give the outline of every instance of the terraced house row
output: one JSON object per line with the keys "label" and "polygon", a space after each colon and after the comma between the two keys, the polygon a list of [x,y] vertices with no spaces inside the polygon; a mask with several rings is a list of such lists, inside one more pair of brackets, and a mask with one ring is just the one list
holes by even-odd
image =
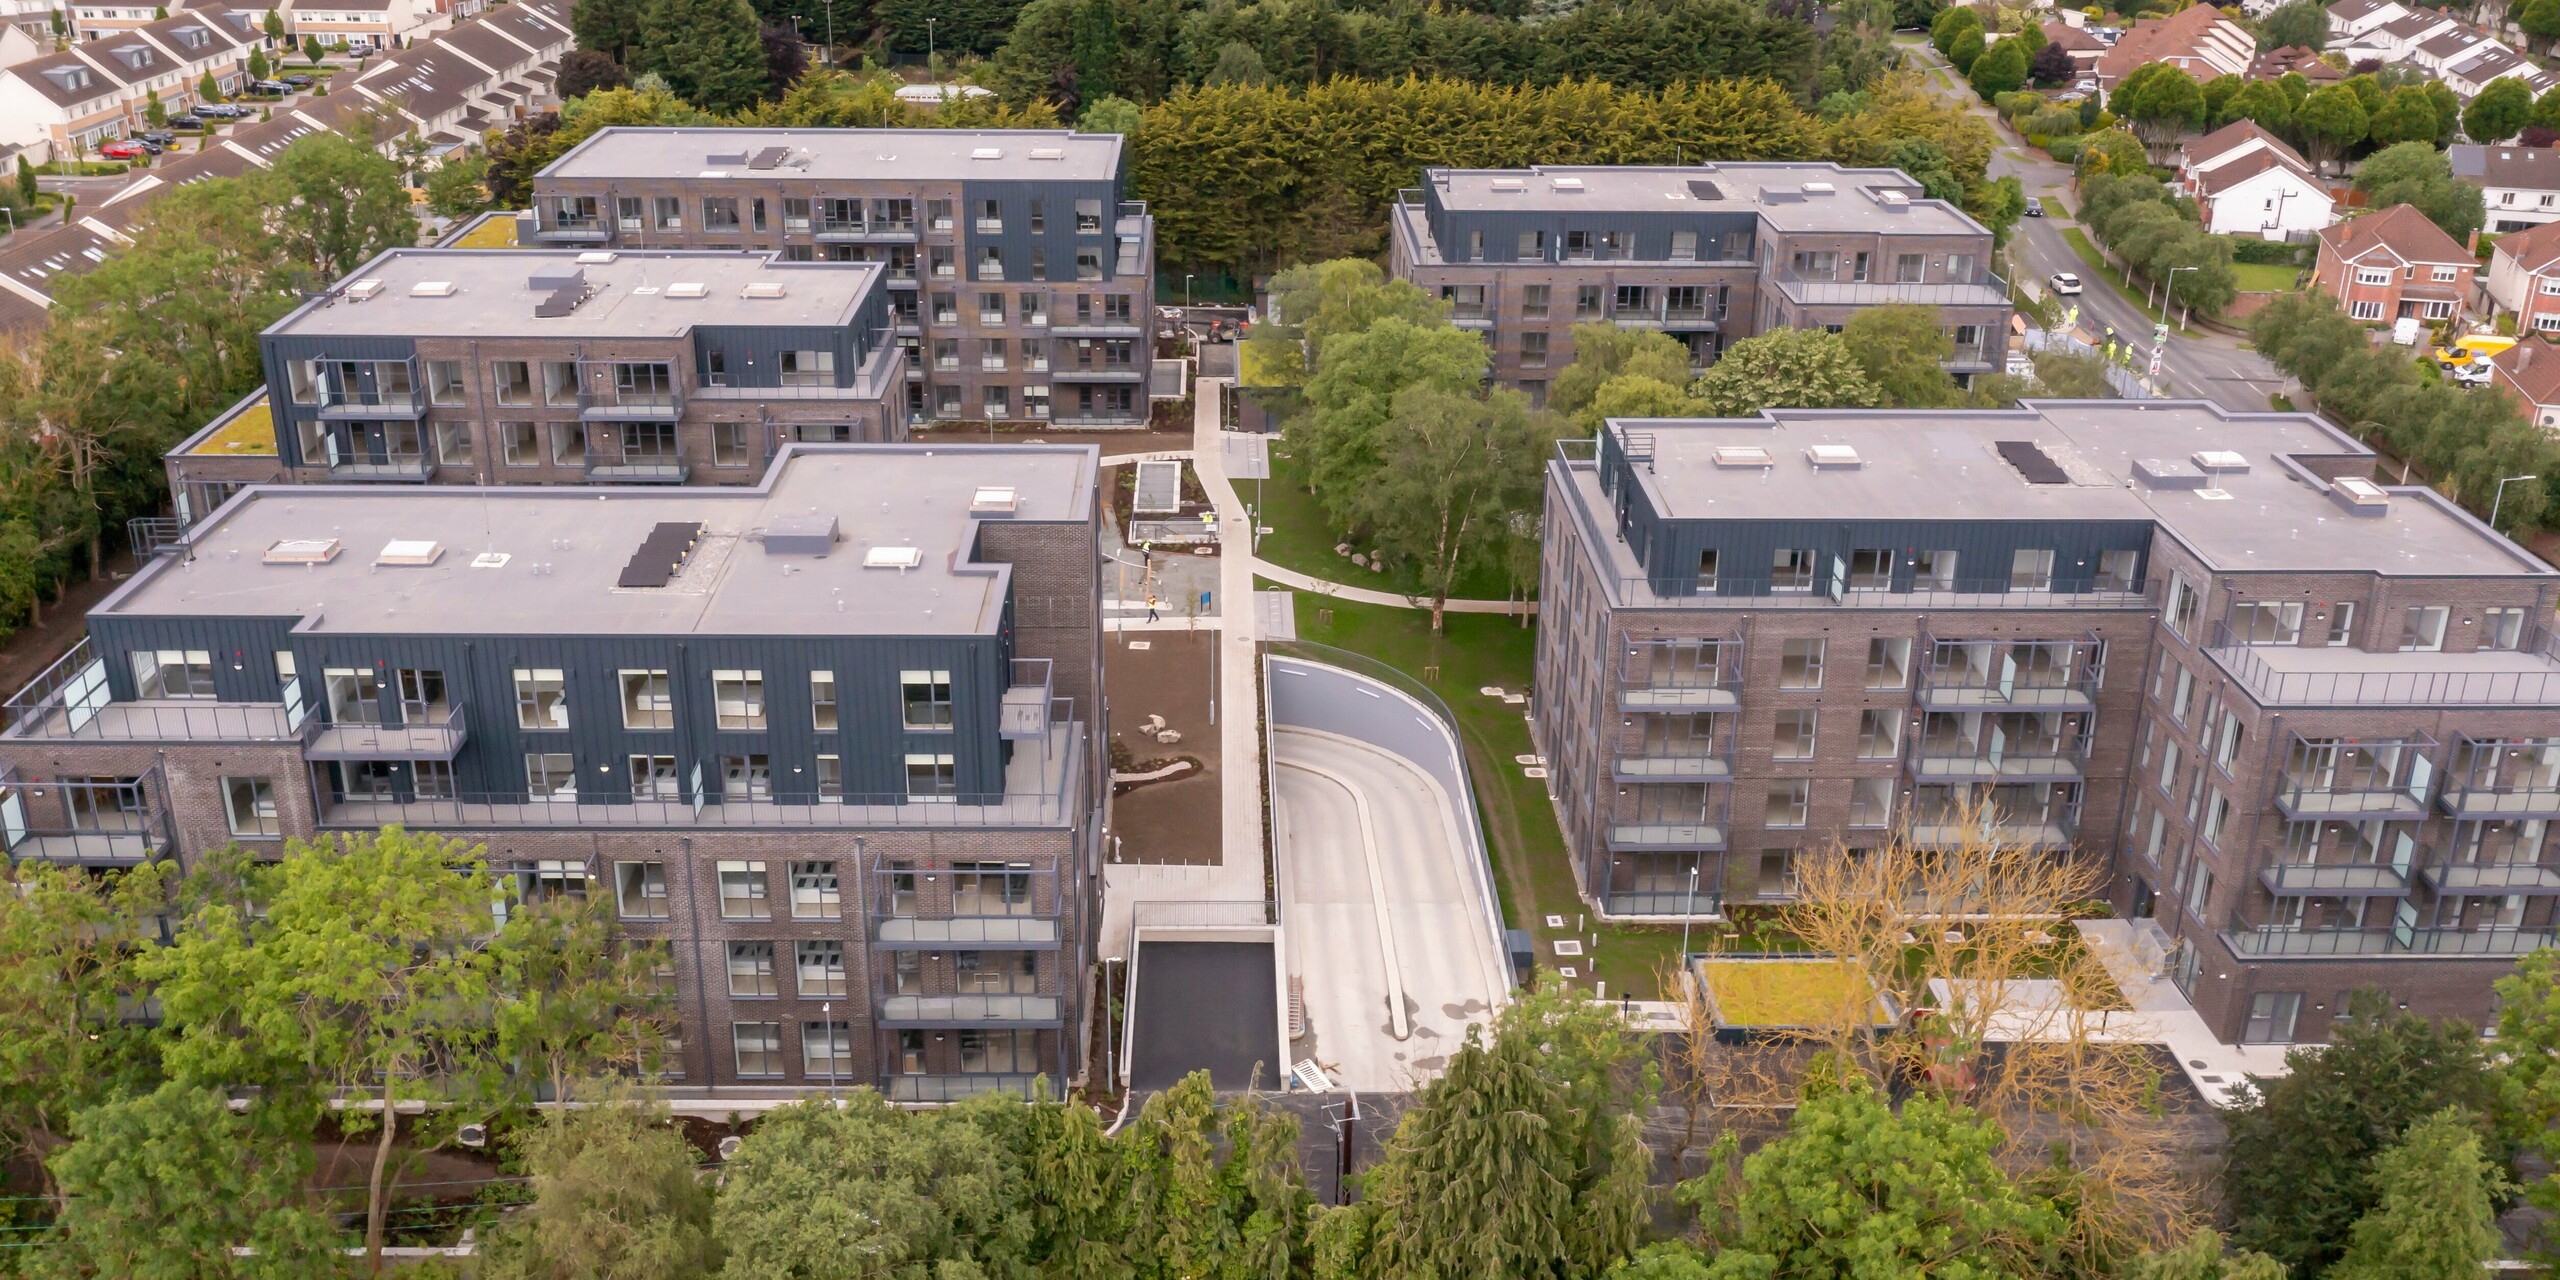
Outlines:
{"label": "terraced house row", "polygon": [[2322,1040],[2344,993],[2371,985],[2419,1008],[2486,1021],[2493,980],[2560,929],[2560,645],[2550,627],[2560,574],[2430,490],[2378,481],[2371,451],[2307,414],[2230,414],[2206,402],[2034,402],[2005,412],[1772,410],[1741,420],[1618,420],[1550,465],[1534,724],[1584,897],[1610,918],[1668,920],[1786,901],[1806,849],[1876,847],[1899,825],[1922,847],[1967,839],[1966,816],[2018,848],[2097,859],[2111,872],[2108,905],[2156,939],[2165,969],[2226,1041]]}

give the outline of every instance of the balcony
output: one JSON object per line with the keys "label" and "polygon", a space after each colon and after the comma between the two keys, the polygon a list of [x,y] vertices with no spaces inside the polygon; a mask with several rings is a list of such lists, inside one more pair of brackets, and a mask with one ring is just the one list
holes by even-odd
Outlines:
{"label": "balcony", "polygon": [[1971,283],[1897,283],[1800,278],[1783,269],[1766,281],[1792,303],[1805,306],[1868,306],[1902,303],[1947,307],[2007,307],[2010,301],[2007,282],[1996,274],[1986,272],[1983,281]]}
{"label": "balcony", "polygon": [[2455,928],[2425,928],[2410,930],[2405,948],[2409,953],[2433,956],[2473,956],[2508,957],[2526,955],[2554,944],[2553,928],[2497,926],[2471,929]]}
{"label": "balcony", "polygon": [[303,743],[318,728],[294,683],[286,686],[283,699],[275,703],[228,703],[197,699],[112,700],[103,661],[85,636],[66,654],[0,706],[0,737],[15,739],[81,740],[132,743],[185,742]]}
{"label": "balcony", "polygon": [[675,422],[683,415],[683,395],[673,391],[616,390],[589,393],[582,391],[577,398],[581,420],[587,422],[620,421]]}
{"label": "balcony", "polygon": [[1693,822],[1689,823],[1616,823],[1606,829],[1605,844],[1611,852],[1717,852],[1726,848],[1726,830],[1720,822]]}
{"label": "balcony", "polygon": [[2278,810],[2289,820],[2420,820],[2426,818],[2434,768],[2428,754],[2439,744],[2421,732],[2380,740],[2316,739],[2295,735],[2275,786],[2274,799]]}
{"label": "balcony", "polygon": [[421,710],[416,719],[394,724],[331,721],[318,728],[305,751],[306,758],[317,761],[370,760],[453,760],[467,741],[467,716],[461,703],[441,710]]}
{"label": "balcony", "polygon": [[944,996],[890,995],[879,998],[873,1022],[883,1028],[958,1029],[992,1027],[1055,1027],[1063,1025],[1062,1001],[1055,995],[965,994]]}
{"label": "balcony", "polygon": [[2437,798],[2445,813],[2458,819],[2560,819],[2560,738],[2484,739],[2464,735],[2458,739],[2450,768]]}
{"label": "balcony", "polygon": [[2245,957],[2314,957],[2387,955],[2400,949],[2393,931],[2308,929],[2292,926],[2242,926],[2221,932],[2220,937],[2234,955]]}
{"label": "balcony", "polygon": [[537,234],[543,240],[561,243],[602,243],[612,239],[613,229],[608,220],[598,217],[553,218],[539,227]]}
{"label": "balcony", "polygon": [[1005,1093],[1028,1099],[1032,1097],[1037,1074],[986,1073],[982,1074],[914,1075],[887,1075],[880,1078],[879,1089],[889,1102],[908,1105],[952,1103],[986,1093]]}
{"label": "balcony", "polygon": [[70,865],[99,866],[134,865],[174,853],[174,823],[160,800],[166,789],[165,777],[156,765],[131,781],[44,781],[23,779],[14,768],[0,769],[0,846],[11,860],[35,859]]}
{"label": "balcony", "polygon": [[684,484],[689,476],[689,462],[677,455],[656,453],[628,453],[621,455],[601,455],[591,452],[584,463],[584,477],[592,483]]}
{"label": "balcony", "polygon": [[1970,824],[1941,819],[1915,820],[1908,829],[1908,837],[1914,847],[1924,849],[1953,849],[1978,841],[1986,841],[2003,846],[2042,851],[2069,849],[2076,833],[2076,814],[2044,818],[2020,817]]}
{"label": "balcony", "polygon": [[2462,862],[2433,865],[2421,869],[2420,877],[2439,894],[2548,896],[2560,893],[2560,868],[2529,861],[2513,862]]}
{"label": "balcony", "polygon": [[345,483],[421,483],[430,479],[436,471],[436,464],[422,453],[393,453],[376,457],[358,456],[329,458],[326,465],[327,476],[333,481]]}
{"label": "balcony", "polygon": [[2002,782],[2007,783],[2080,782],[2092,741],[2085,728],[2057,738],[2008,733],[2005,726],[1988,725],[1979,737],[1951,734],[1932,735],[1915,742],[1909,766],[1916,779],[1928,783]]}
{"label": "balcony", "polygon": [[320,418],[331,421],[397,418],[415,419],[424,415],[427,410],[425,399],[415,391],[389,391],[329,387],[322,390],[318,405]]}
{"label": "balcony", "polygon": [[2102,643],[2094,637],[2040,641],[1944,639],[1923,633],[1918,689],[1920,703],[1929,710],[1995,710],[2094,711],[2102,679]]}
{"label": "balcony", "polygon": [[1683,641],[1622,635],[1623,657],[1619,666],[1618,709],[1625,712],[1730,711],[1738,708],[1742,681],[1743,640],[1738,634],[1721,639]]}
{"label": "balcony", "polygon": [[2538,707],[2560,706],[2560,663],[2551,652],[2555,639],[2547,636],[2531,651],[2413,652],[2370,652],[2348,648],[2239,645],[2222,632],[2206,653],[2263,707],[2444,707],[2463,706]]}
{"label": "balcony", "polygon": [[1650,753],[1641,750],[1617,756],[1612,767],[1613,780],[1622,783],[1722,783],[1731,781],[1730,753],[1732,748],[1730,742],[1710,753],[1688,754]]}
{"label": "balcony", "polygon": [[2271,894],[2280,896],[2404,897],[2410,890],[2407,866],[2387,863],[2282,863],[2263,868],[2259,878]]}
{"label": "balcony", "polygon": [[1609,917],[1623,919],[1720,919],[1723,915],[1723,895],[1703,888],[1693,893],[1684,888],[1672,891],[1648,890],[1613,891],[1600,895],[1601,908]]}
{"label": "balcony", "polygon": [[819,219],[816,224],[813,238],[820,243],[915,243],[919,237],[913,220],[901,222],[882,220],[868,222]]}

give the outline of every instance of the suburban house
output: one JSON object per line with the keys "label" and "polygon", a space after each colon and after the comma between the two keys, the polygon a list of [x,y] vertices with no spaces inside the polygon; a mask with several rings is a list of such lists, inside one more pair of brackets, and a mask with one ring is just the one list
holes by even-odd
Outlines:
{"label": "suburban house", "polygon": [[141,128],[152,97],[173,114],[195,104],[198,84],[209,74],[226,95],[241,88],[251,41],[204,11],[182,11],[107,39],[93,40],[0,69],[0,147],[18,146],[46,159],[58,152],[88,150]]}
{"label": "suburban house", "polygon": [[2042,23],[2042,29],[2048,43],[2060,48],[2071,57],[2075,74],[2092,75],[2100,58],[2107,50],[2108,45],[2084,28],[2056,21]]}
{"label": "suburban house", "polygon": [[2276,81],[2288,74],[2301,74],[2314,88],[2344,80],[2346,74],[2323,60],[2319,51],[2298,45],[2289,45],[2259,52],[2245,77],[2253,81]]}
{"label": "suburban house", "polygon": [[2335,200],[2300,153],[2253,122],[2242,120],[2186,144],[2179,174],[2180,191],[2197,200],[2208,231],[2274,240],[2303,239],[2336,221]]}
{"label": "suburban house", "polygon": [[2518,332],[2560,332],[2560,224],[2547,223],[2500,238],[2495,247],[2485,288],[2496,314],[2514,314]]}
{"label": "suburban house", "polygon": [[2097,75],[2103,87],[2110,88],[2141,66],[2158,63],[2176,66],[2200,82],[2247,72],[2257,55],[2254,38],[2211,6],[2199,5],[2165,18],[2139,20],[2097,61]]}
{"label": "suburban house", "polygon": [[50,48],[52,37],[52,23],[59,7],[51,0],[0,0],[0,25],[17,30],[36,40],[46,48]]}
{"label": "suburban house", "polygon": [[2394,0],[2338,0],[2327,8],[2330,37],[2333,43],[2362,37],[2390,23],[2411,17],[2413,11]]}
{"label": "suburban house", "polygon": [[2406,317],[2432,321],[2458,317],[2471,291],[2478,263],[2471,252],[2410,205],[2401,204],[2320,230],[2315,279],[2317,286],[2339,299],[2353,319],[2386,324]]}
{"label": "suburban house", "polygon": [[2453,175],[2479,186],[2483,192],[2487,231],[2504,235],[2560,220],[2560,148],[2537,148],[2506,145],[2456,144],[2446,149]]}
{"label": "suburban house", "polygon": [[2440,79],[2459,96],[2466,99],[2475,97],[2498,79],[2519,78],[2538,96],[2560,82],[2560,77],[2544,69],[2522,54],[2501,44],[2491,42],[2477,47],[2460,59],[2449,63],[2440,70]]}
{"label": "suburban house", "polygon": [[2560,433],[2560,348],[2554,348],[2546,338],[2528,335],[2526,339],[2490,358],[2494,383],[2510,392],[2527,406],[2533,423]]}

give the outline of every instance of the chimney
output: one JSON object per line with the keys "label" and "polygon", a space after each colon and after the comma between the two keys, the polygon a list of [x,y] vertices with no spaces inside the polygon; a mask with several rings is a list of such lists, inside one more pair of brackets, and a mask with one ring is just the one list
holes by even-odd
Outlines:
{"label": "chimney", "polygon": [[2479,235],[2479,230],[2475,228],[2468,233],[2466,244],[2466,250],[2476,257]]}

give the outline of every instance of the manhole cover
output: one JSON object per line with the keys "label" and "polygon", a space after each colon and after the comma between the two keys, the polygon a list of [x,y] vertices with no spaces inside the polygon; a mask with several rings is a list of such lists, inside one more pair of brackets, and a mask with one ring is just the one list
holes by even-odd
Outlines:
{"label": "manhole cover", "polygon": [[1583,943],[1576,939],[1567,939],[1554,941],[1551,946],[1555,955],[1562,956],[1580,956],[1584,954]]}
{"label": "manhole cover", "polygon": [[1569,979],[1578,978],[1578,970],[1573,966],[1559,966],[1557,971],[1562,976]]}
{"label": "manhole cover", "polygon": [[1561,915],[1551,914],[1545,916],[1544,921],[1547,927],[1554,928],[1561,928],[1564,924],[1564,919]]}

